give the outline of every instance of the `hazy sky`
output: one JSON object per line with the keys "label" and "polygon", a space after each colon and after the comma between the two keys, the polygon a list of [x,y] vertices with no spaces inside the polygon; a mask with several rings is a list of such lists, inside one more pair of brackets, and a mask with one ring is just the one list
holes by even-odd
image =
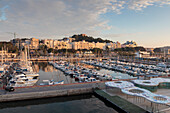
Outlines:
{"label": "hazy sky", "polygon": [[149,47],[170,46],[170,0],[0,0],[0,40],[9,40],[13,38],[12,32],[16,32],[18,37],[33,37],[42,39],[45,38],[51,38],[60,39],[66,36],[71,36],[75,34],[79,34],[84,33],[90,36],[103,38],[112,40],[113,41],[119,41],[123,43],[128,40],[132,40],[136,41],[138,45]]}

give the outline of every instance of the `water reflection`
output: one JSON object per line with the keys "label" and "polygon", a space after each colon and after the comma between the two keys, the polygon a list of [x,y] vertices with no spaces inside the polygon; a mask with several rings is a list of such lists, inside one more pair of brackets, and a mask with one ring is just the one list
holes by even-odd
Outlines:
{"label": "water reflection", "polygon": [[135,77],[128,75],[129,74],[119,72],[106,69],[96,66],[94,66],[86,64],[79,64],[81,65],[88,68],[95,69],[97,70],[97,72],[105,74],[109,74],[113,76],[112,77],[116,79],[116,78],[121,79],[130,79]]}
{"label": "water reflection", "polygon": [[33,105],[49,104],[54,103],[64,102],[76,100],[87,99],[89,99],[93,97],[92,94],[87,94],[85,95],[71,96],[65,97],[61,97],[49,98],[41,99],[29,100],[19,101],[11,102],[1,103],[0,105],[0,109],[8,108],[23,107]]}
{"label": "water reflection", "polygon": [[34,71],[38,73],[39,73],[40,77],[39,75],[39,79],[37,83],[35,84],[38,85],[44,81],[42,80],[50,80],[52,79],[57,82],[58,81],[64,80],[65,85],[66,84],[71,83],[75,83],[75,82],[74,78],[72,78],[69,76],[63,75],[65,74],[61,71],[56,69],[51,65],[48,64],[48,62],[33,62],[34,67]]}
{"label": "water reflection", "polygon": [[88,95],[84,95],[65,97],[51,98],[43,99],[31,100],[25,101],[21,101],[6,103],[1,103],[0,108],[0,112],[7,113],[28,113],[32,112],[37,113],[41,112],[42,113],[117,113],[115,110],[107,106],[101,101],[97,98],[90,94]]}
{"label": "water reflection", "polygon": [[[59,81],[64,80],[65,85],[66,84],[70,83],[74,83],[76,82],[75,79],[70,77],[71,76],[65,75],[64,74],[62,71],[56,69],[51,65],[48,64],[48,62],[33,62],[34,67],[34,71],[35,71],[40,74],[40,78],[36,85],[40,84],[43,80],[49,80],[53,79],[55,81]],[[95,66],[79,63],[77,61],[77,65],[78,65],[82,66],[86,68],[95,69],[97,72],[105,74],[109,74],[113,76],[113,78],[124,79],[128,79],[133,78],[133,77],[125,73],[122,73],[118,72],[105,69]],[[76,63],[75,61],[74,63]]]}

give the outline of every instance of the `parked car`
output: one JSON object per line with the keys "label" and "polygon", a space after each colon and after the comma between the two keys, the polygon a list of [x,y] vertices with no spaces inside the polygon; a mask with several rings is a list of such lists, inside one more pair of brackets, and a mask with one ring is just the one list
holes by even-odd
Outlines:
{"label": "parked car", "polygon": [[6,89],[4,90],[11,92],[15,90],[14,87],[10,87],[8,86],[4,88]]}

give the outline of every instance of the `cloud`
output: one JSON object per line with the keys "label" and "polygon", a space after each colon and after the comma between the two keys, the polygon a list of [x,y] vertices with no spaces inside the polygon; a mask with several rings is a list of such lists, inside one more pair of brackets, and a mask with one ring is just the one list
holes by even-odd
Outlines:
{"label": "cloud", "polygon": [[10,6],[6,5],[4,7],[0,8],[0,21],[5,21],[6,19],[6,15],[5,10]]}
{"label": "cloud", "polygon": [[4,32],[6,31],[17,32],[23,36],[25,35],[26,36],[30,35],[35,36],[49,36],[49,37],[53,35],[72,35],[75,33],[85,33],[98,34],[99,32],[100,31],[94,29],[98,27],[101,29],[109,29],[112,27],[107,25],[108,24],[104,21],[99,19],[99,15],[107,12],[108,8],[107,5],[109,5],[109,0],[100,0],[102,1],[94,0],[95,1],[87,0],[69,0],[65,1],[61,0],[50,0],[50,2],[46,0],[15,0],[16,1],[11,1],[5,2],[10,5],[10,9],[8,12],[7,17],[9,19],[4,22],[0,23],[0,28],[4,28]]}
{"label": "cloud", "polygon": [[[108,20],[104,20],[100,18],[100,15],[109,12],[113,12],[121,15],[123,9],[138,10],[142,10],[142,9],[152,5],[158,4],[160,5],[169,4],[169,0],[113,0],[49,0],[51,1],[45,0],[0,0],[0,6],[1,10],[0,17],[6,18],[5,21],[0,21],[0,28],[4,32],[17,32],[18,36],[23,36],[48,37],[48,38],[56,36],[70,36],[77,33],[85,33],[89,35],[99,35],[104,30],[108,30],[113,28],[113,26],[108,25]],[[9,7],[7,11],[5,10],[8,8],[1,9],[8,5]],[[13,36],[7,35],[9,37]]]}
{"label": "cloud", "polygon": [[126,4],[128,4],[128,8],[132,10],[142,10],[143,8],[147,8],[149,6],[158,5],[159,6],[167,4],[170,4],[170,0],[128,0],[130,1]]}
{"label": "cloud", "polygon": [[133,37],[138,35],[145,34],[142,32],[138,32],[136,33],[128,33],[114,34],[107,34],[103,35],[103,36],[111,38],[115,38],[126,37]]}
{"label": "cloud", "polygon": [[153,5],[157,6],[168,5],[170,4],[170,0],[116,0],[111,2],[112,4],[112,10],[119,14],[121,14],[121,10],[123,9],[138,10],[142,10],[143,8],[147,8],[149,6],[153,6]]}

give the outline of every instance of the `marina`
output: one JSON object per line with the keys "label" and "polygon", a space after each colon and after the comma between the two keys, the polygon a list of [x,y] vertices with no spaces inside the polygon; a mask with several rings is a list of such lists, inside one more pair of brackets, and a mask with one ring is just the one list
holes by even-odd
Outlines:
{"label": "marina", "polygon": [[113,70],[118,71],[123,73],[127,73],[134,76],[143,77],[147,77],[154,76],[152,77],[163,76],[168,77],[170,73],[170,69],[168,67],[167,69],[165,64],[160,65],[162,66],[156,65],[158,66],[152,65],[140,64],[132,62],[133,63],[112,60],[108,60],[100,61],[90,60],[92,61],[81,61],[84,63],[91,65],[97,66],[111,70]]}
{"label": "marina", "polygon": [[0,113],[170,113],[170,32],[170,0],[0,0]]}
{"label": "marina", "polygon": [[[107,60],[103,60],[103,65],[100,61],[99,65],[90,66],[92,65],[92,63],[88,63],[84,61],[76,62],[60,61],[38,62],[33,62],[28,64],[31,66],[24,66],[29,67],[28,69],[21,67],[21,63],[9,63],[4,69],[10,68],[11,72],[6,74],[8,75],[13,74],[13,77],[8,80],[12,85],[11,81],[17,80],[18,81],[22,81],[31,77],[37,77],[38,78],[34,85],[30,85],[26,83],[23,85],[19,85],[15,86],[15,91],[11,92],[8,92],[3,89],[4,85],[0,90],[0,102],[7,102],[23,100],[28,101],[28,100],[45,98],[69,96],[89,94],[93,94],[97,96],[95,92],[98,88],[103,91],[108,95],[115,96],[120,96],[115,98],[122,98],[122,101],[126,101],[138,106],[140,110],[138,112],[147,112],[164,111],[167,113],[169,106],[170,101],[168,93],[169,87],[169,78],[165,78],[169,76],[167,71],[163,76],[164,78],[150,78],[150,80],[144,80],[146,77],[142,75],[138,75],[138,76],[126,73],[122,71],[114,69],[108,69],[114,66],[106,64]],[[109,101],[108,105],[111,106],[118,111],[128,112],[126,108],[122,108],[115,100],[113,105],[113,103]],[[152,97],[162,98],[162,100],[167,99],[166,103],[160,102],[156,102],[147,97],[147,95],[153,95]],[[118,83],[127,83],[119,86],[120,90],[110,87],[116,87],[118,86],[108,85],[113,82]],[[149,89],[142,87],[143,86],[151,87],[152,86],[157,87],[152,94]],[[161,96],[161,92],[159,92],[161,89],[166,91],[165,87],[162,88],[157,86],[166,86],[168,92]],[[146,96],[140,96],[141,91],[146,93],[141,93]],[[131,90],[135,90],[135,94],[132,94]],[[138,104],[144,101],[147,102],[142,104]],[[10,65],[12,65],[13,69],[11,71]],[[150,101],[151,105],[147,105]],[[109,97],[109,100],[113,97]],[[30,79],[34,80],[33,78]]]}
{"label": "marina", "polygon": [[[104,58],[90,59],[59,59],[57,60],[52,57],[46,61],[32,61],[29,54],[29,48],[24,47],[24,51],[20,52],[20,60],[13,62],[9,62],[2,57],[0,70],[1,74],[0,91],[0,102],[5,104],[6,102],[10,102],[31,101],[43,99],[53,98],[76,97],[84,95],[90,95],[103,101],[107,107],[113,108],[112,110],[113,112],[132,113],[153,113],[160,112],[168,113],[170,109],[170,99],[169,95],[170,79],[170,66],[162,62],[158,63],[157,65],[141,63],[124,61],[117,59],[108,59]],[[162,89],[164,93],[161,92]]]}

